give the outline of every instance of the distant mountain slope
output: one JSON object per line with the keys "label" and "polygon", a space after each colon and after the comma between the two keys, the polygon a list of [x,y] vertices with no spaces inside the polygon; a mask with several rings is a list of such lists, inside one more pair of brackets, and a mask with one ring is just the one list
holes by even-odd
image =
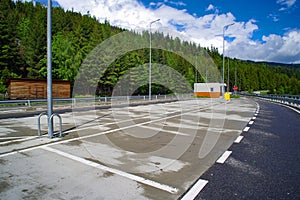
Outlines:
{"label": "distant mountain slope", "polygon": [[249,62],[259,64],[265,64],[269,66],[277,66],[293,69],[300,69],[300,63],[292,64],[281,63],[271,62],[259,61],[255,61],[247,60],[247,62]]}

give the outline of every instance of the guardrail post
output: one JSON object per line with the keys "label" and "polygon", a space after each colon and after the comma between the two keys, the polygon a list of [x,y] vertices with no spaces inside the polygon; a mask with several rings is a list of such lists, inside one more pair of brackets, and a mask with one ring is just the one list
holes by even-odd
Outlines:
{"label": "guardrail post", "polygon": [[32,107],[31,106],[29,98],[27,101],[28,103],[28,107]]}

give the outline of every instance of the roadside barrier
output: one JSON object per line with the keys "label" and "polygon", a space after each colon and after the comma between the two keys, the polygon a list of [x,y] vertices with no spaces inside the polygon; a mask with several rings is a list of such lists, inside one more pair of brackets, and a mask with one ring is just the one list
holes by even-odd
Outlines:
{"label": "roadside barrier", "polygon": [[251,96],[266,100],[282,104],[290,106],[296,108],[300,110],[300,95],[272,95],[274,94],[269,95],[251,94],[245,94],[245,93],[241,95],[250,96]]}

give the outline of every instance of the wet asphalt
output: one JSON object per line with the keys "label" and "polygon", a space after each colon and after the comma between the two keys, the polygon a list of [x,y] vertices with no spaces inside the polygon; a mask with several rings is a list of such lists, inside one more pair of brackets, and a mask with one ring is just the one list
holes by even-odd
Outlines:
{"label": "wet asphalt", "polygon": [[222,199],[300,199],[300,114],[290,109],[280,105],[259,100],[255,100],[260,106],[260,111],[253,125],[247,125],[250,126],[249,132],[242,132],[243,140],[238,144],[234,144],[228,149],[233,152],[223,165],[217,163],[202,175],[201,178],[209,181],[208,183],[195,199],[199,200],[202,199],[215,200]]}

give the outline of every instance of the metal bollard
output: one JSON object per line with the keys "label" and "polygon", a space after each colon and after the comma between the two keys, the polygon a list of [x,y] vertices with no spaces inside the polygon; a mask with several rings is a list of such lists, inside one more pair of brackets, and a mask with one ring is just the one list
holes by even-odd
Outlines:
{"label": "metal bollard", "polygon": [[56,113],[53,113],[50,118],[51,122],[52,121],[54,116],[57,116],[59,118],[60,128],[59,132],[59,136],[62,137],[62,119],[60,115]]}
{"label": "metal bollard", "polygon": [[39,114],[38,119],[38,136],[41,136],[41,132],[40,123],[41,125],[40,120],[43,115],[45,115],[47,116],[47,113],[45,112],[41,112],[43,113]]}

